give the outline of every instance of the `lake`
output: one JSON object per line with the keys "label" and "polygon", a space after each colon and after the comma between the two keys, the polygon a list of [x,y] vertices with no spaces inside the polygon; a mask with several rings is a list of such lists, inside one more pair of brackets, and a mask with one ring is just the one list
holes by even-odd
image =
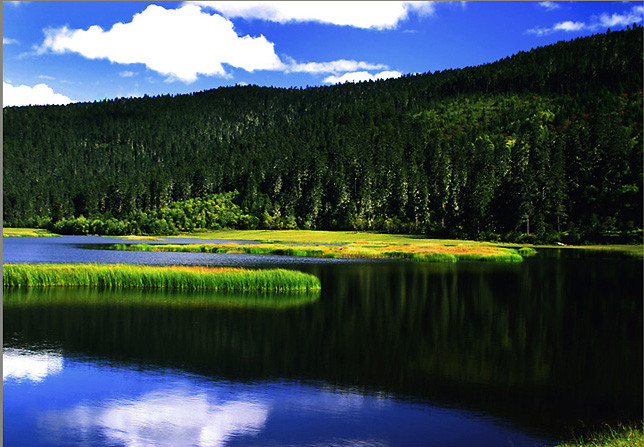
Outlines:
{"label": "lake", "polygon": [[219,294],[86,289],[4,290],[3,429],[5,445],[38,446],[90,445],[95,446],[240,446],[550,446],[588,428],[642,419],[642,260],[611,254],[548,249],[520,264],[462,262],[447,264],[319,259],[254,255],[109,251],[95,245],[121,242],[115,238],[70,236],[55,238],[3,238],[3,262],[86,262],[283,267],[306,271],[320,277],[323,291],[317,296],[287,297],[243,295],[229,297]]}

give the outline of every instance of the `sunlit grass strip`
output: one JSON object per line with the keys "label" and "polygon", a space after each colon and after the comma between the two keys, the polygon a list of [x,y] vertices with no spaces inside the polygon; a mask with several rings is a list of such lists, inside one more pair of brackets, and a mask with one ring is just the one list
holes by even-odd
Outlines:
{"label": "sunlit grass strip", "polygon": [[302,272],[279,269],[255,270],[231,268],[181,267],[160,267],[118,264],[114,265],[106,264],[4,264],[3,269],[4,287],[37,287],[86,286],[108,288],[133,288],[181,290],[264,291],[278,291],[282,292],[319,290],[321,286],[317,277]]}
{"label": "sunlit grass strip", "polygon": [[109,247],[116,250],[215,253],[269,254],[276,255],[333,258],[368,259],[402,259],[419,262],[455,262],[459,261],[498,262],[520,262],[524,259],[515,249],[490,246],[473,246],[424,244],[402,245],[387,244],[379,245],[353,244],[339,246],[319,245],[258,244],[244,244],[228,243],[226,244],[168,244],[160,245],[138,244],[115,244]]}
{"label": "sunlit grass strip", "polygon": [[43,229],[29,228],[3,228],[3,237],[59,237],[60,235],[52,233],[47,230]]}
{"label": "sunlit grass strip", "polygon": [[609,427],[608,429],[600,433],[595,434],[588,437],[582,437],[572,443],[562,444],[557,447],[641,447],[644,443],[644,434],[642,428],[642,423],[637,426],[621,426],[615,429]]}
{"label": "sunlit grass strip", "polygon": [[161,241],[164,239],[157,237],[150,236],[134,235],[131,235],[127,236],[123,236],[119,238],[121,239],[131,241],[147,240],[150,241]]}

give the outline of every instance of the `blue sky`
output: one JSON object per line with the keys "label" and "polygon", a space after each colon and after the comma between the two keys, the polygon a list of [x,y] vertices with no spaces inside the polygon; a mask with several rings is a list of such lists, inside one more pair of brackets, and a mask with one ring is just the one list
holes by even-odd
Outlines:
{"label": "blue sky", "polygon": [[394,77],[402,75],[478,65],[555,42],[612,30],[618,30],[643,20],[642,2],[276,2],[38,2],[3,1],[3,105],[62,103],[148,95],[189,93],[223,86],[251,84],[281,87],[302,87]]}

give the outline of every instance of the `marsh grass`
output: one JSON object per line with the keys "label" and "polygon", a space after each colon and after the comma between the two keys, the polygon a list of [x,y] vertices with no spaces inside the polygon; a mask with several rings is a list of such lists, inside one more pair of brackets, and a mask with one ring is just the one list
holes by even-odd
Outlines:
{"label": "marsh grass", "polygon": [[522,256],[524,257],[533,256],[537,254],[537,250],[531,247],[523,247],[518,249],[518,253]]}
{"label": "marsh grass", "polygon": [[154,241],[162,241],[163,239],[158,237],[150,236],[134,235],[131,235],[127,236],[123,236],[119,238],[121,239],[131,241],[145,240]]}
{"label": "marsh grass", "polygon": [[280,269],[260,270],[250,270],[238,268],[185,267],[181,266],[163,267],[117,264],[4,264],[3,269],[4,287],[49,287],[86,286],[104,288],[133,288],[179,290],[269,291],[313,291],[321,288],[318,278],[312,275],[301,272]]}
{"label": "marsh grass", "polygon": [[446,245],[430,244],[389,244],[371,245],[363,243],[355,243],[343,245],[300,245],[278,244],[247,244],[227,243],[225,244],[167,244],[161,245],[139,244],[117,244],[107,247],[116,250],[222,253],[264,254],[292,256],[362,259],[399,259],[420,262],[455,262],[459,261],[494,262],[521,262],[523,258],[516,249],[496,247],[490,245],[480,246],[459,245],[455,244]]}
{"label": "marsh grass", "polygon": [[47,230],[43,229],[29,228],[3,228],[3,237],[59,237],[60,235],[52,233]]}
{"label": "marsh grass", "polygon": [[211,230],[202,232],[184,233],[173,237],[185,237],[205,239],[230,239],[255,240],[267,243],[278,241],[284,243],[327,244],[361,244],[367,248],[372,248],[373,245],[400,245],[404,244],[417,245],[435,245],[441,247],[495,247],[519,249],[524,248],[550,248],[613,251],[639,257],[644,257],[644,248],[642,244],[636,245],[594,245],[582,246],[530,245],[511,243],[472,241],[473,240],[432,239],[423,235],[399,234],[388,234],[354,231],[287,230],[286,230]]}
{"label": "marsh grass", "polygon": [[642,447],[644,444],[644,434],[642,428],[642,423],[635,426],[620,426],[616,428],[609,427],[603,431],[586,437],[581,437],[573,442],[559,445],[558,447]]}

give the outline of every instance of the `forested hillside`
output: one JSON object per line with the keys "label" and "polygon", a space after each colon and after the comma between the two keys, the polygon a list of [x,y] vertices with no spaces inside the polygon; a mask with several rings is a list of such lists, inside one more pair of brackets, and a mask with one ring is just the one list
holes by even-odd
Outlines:
{"label": "forested hillside", "polygon": [[[4,139],[4,224],[12,226],[46,226],[67,232],[152,233],[211,227],[357,229],[495,239],[575,242],[642,238],[642,26],[626,30],[596,35],[520,53],[488,65],[364,83],[300,89],[282,89],[252,86],[222,88],[187,95],[121,99],[61,106],[12,107],[3,109]],[[224,211],[237,217],[221,219],[212,216]],[[77,224],[81,215],[86,226]]]}

